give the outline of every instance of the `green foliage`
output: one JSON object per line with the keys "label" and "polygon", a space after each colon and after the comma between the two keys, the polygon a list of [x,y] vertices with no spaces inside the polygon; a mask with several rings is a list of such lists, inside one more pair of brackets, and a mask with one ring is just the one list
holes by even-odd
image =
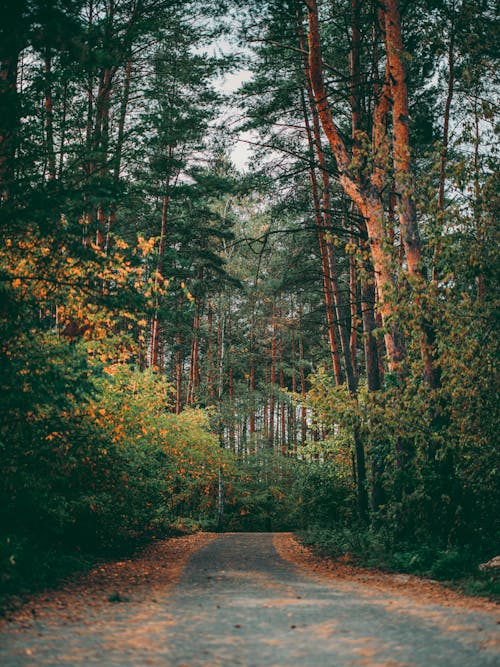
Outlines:
{"label": "green foliage", "polygon": [[387,531],[370,529],[362,526],[329,528],[316,525],[300,532],[299,536],[302,543],[311,547],[321,555],[336,558],[340,558],[344,561],[364,566],[383,569],[387,571],[414,574],[448,582],[473,595],[488,595],[496,597],[500,594],[500,585],[491,574],[479,572],[478,567],[480,560],[473,548],[440,548],[436,545],[411,542],[396,544]]}
{"label": "green foliage", "polygon": [[[2,457],[5,465],[0,488],[2,536],[2,585],[8,590],[27,572],[29,561],[36,571],[35,553],[53,550],[93,553],[120,546],[147,532],[167,533],[170,525],[182,513],[210,511],[215,497],[214,483],[222,454],[216,438],[209,433],[207,416],[195,409],[178,416],[168,413],[171,391],[165,380],[151,373],[141,373],[126,367],[115,367],[97,377],[95,368],[89,369],[84,351],[49,337],[37,358],[22,356],[26,348],[20,345],[16,353],[9,356],[8,377],[21,379],[29,361],[41,369],[39,373],[30,370],[29,385],[22,385],[22,401],[10,403],[2,414]],[[91,369],[95,378],[89,379]]]}

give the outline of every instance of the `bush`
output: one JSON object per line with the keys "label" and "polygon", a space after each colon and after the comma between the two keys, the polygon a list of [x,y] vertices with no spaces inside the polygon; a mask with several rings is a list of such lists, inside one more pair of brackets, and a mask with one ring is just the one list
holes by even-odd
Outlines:
{"label": "bush", "polygon": [[[217,438],[210,433],[207,414],[199,410],[188,410],[177,416],[169,413],[170,387],[164,379],[150,372],[139,372],[124,366],[112,367],[105,372],[89,368],[85,351],[48,337],[45,346],[39,346],[39,359],[25,355],[22,343],[6,365],[9,372],[3,375],[3,384],[29,378],[19,400],[12,386],[8,387],[10,399],[2,413],[0,428],[4,472],[0,481],[0,515],[3,539],[0,549],[0,586],[9,591],[36,572],[45,580],[46,561],[50,555],[56,564],[54,573],[86,559],[82,554],[96,554],[124,548],[151,531],[169,532],[175,517],[214,512],[218,468],[225,463]],[[194,519],[188,518],[189,530],[195,529]],[[35,363],[42,369],[37,373],[33,367]]]}

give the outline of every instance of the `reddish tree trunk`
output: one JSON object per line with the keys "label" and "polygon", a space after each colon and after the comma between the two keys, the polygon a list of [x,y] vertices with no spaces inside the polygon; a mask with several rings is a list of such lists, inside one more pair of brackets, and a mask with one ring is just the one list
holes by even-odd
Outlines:
{"label": "reddish tree trunk", "polygon": [[[309,55],[309,73],[317,111],[337,164],[339,175],[339,182],[348,196],[356,205],[366,222],[369,233],[371,251],[380,299],[380,310],[385,324],[387,324],[393,312],[390,296],[394,289],[394,279],[391,268],[391,255],[387,251],[387,241],[384,223],[385,214],[383,201],[379,187],[379,182],[384,172],[384,163],[376,157],[373,175],[368,184],[362,184],[359,176],[351,176],[349,172],[351,161],[332,115],[324,82],[317,8],[316,0],[309,0],[308,7],[309,31],[308,37]],[[404,352],[399,348],[392,329],[388,327],[385,337],[389,366],[395,370],[400,368]],[[374,119],[374,133],[378,124]],[[381,96],[381,102],[385,97]]]}
{"label": "reddish tree trunk", "polygon": [[[399,215],[401,236],[405,251],[408,273],[416,281],[416,307],[423,308],[418,293],[420,284],[423,283],[421,241],[417,222],[410,146],[408,93],[406,79],[406,71],[398,0],[384,0],[383,11],[387,59],[390,75],[390,81],[393,104],[393,156],[395,180],[399,199]],[[433,356],[434,333],[429,322],[422,319],[421,326],[421,352],[426,382],[432,388],[438,387],[440,383]]]}

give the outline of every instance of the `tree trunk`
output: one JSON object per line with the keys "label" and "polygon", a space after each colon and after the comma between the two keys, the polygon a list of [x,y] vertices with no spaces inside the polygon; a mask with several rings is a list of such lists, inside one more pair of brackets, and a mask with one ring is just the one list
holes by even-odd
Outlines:
{"label": "tree trunk", "polygon": [[441,247],[441,239],[443,219],[445,204],[446,166],[447,165],[449,136],[449,125],[452,101],[453,102],[455,73],[454,62],[455,26],[455,18],[453,14],[451,26],[451,31],[448,49],[448,72],[447,95],[445,105],[443,123],[443,134],[440,161],[440,170],[438,196],[438,227],[434,251],[432,275],[432,279],[435,285],[438,279],[437,265],[439,258]]}
{"label": "tree trunk", "polygon": [[151,320],[151,334],[150,357],[150,367],[154,368],[158,366],[159,340],[159,296],[158,291],[159,287],[159,283],[163,269],[163,261],[166,244],[166,234],[169,203],[169,195],[167,191],[163,197],[161,225],[157,264],[154,284],[155,298],[155,311]]}
{"label": "tree trunk", "polygon": [[175,414],[179,415],[182,409],[182,370],[183,372],[182,363],[182,339],[180,331],[176,334],[175,345],[176,348],[175,353],[175,388],[176,392],[175,409]]}
{"label": "tree trunk", "polygon": [[274,431],[275,425],[275,400],[276,380],[277,350],[277,308],[275,300],[273,303],[272,320],[271,358],[270,383],[269,417],[269,438],[271,447],[274,443],[274,439],[275,435]]}
{"label": "tree trunk", "polygon": [[[385,171],[384,163],[375,154],[374,170],[369,183],[362,183],[359,175],[350,176],[351,162],[347,150],[333,119],[324,82],[317,7],[316,0],[309,0],[308,8],[309,31],[308,36],[309,58],[309,75],[314,96],[315,104],[322,126],[335,158],[339,174],[339,182],[349,198],[353,201],[366,221],[370,239],[370,244],[380,301],[380,309],[386,330],[385,337],[389,367],[397,372],[400,368],[403,360],[404,352],[398,344],[393,327],[390,322],[393,311],[391,296],[395,286],[392,271],[391,255],[387,250],[388,245],[384,222],[385,214],[383,200],[378,184]],[[385,101],[385,97],[381,95],[374,116]],[[377,124],[374,120],[374,132],[378,131]]]}
{"label": "tree trunk", "polygon": [[[409,116],[408,93],[406,81],[406,71],[398,0],[384,0],[383,11],[383,22],[393,104],[393,158],[395,179],[399,201],[399,215],[401,236],[405,251],[408,273],[416,283],[416,304],[418,308],[423,308],[418,293],[423,283],[423,276],[421,245],[415,206],[409,130]],[[433,356],[434,334],[431,324],[423,316],[421,324],[421,352],[424,368],[424,375],[429,388],[435,388],[440,385],[439,374],[436,369]]]}
{"label": "tree trunk", "polygon": [[8,54],[2,54],[0,58],[0,201],[9,199],[11,189],[14,178],[14,169],[17,134],[19,121],[19,109],[17,85],[18,62],[20,51]]}
{"label": "tree trunk", "polygon": [[303,337],[302,330],[302,320],[303,314],[302,305],[299,303],[299,368],[302,403],[300,411],[301,417],[301,440],[302,444],[305,444],[307,440],[307,413],[305,405],[306,393],[306,385],[304,363]]}
{"label": "tree trunk", "polygon": [[332,292],[331,267],[329,260],[319,193],[319,189],[314,162],[316,136],[313,135],[310,125],[309,118],[304,98],[302,93],[302,99],[303,113],[310,155],[310,167],[309,169],[315,221],[317,229],[322,270],[322,281],[325,304],[328,339],[334,374],[337,385],[343,384],[342,370],[336,337],[334,311],[334,301]]}
{"label": "tree trunk", "polygon": [[48,176],[49,180],[56,180],[56,159],[54,147],[53,107],[52,86],[52,70],[51,47],[47,46],[45,50],[44,59],[44,83],[45,105],[45,134],[46,152],[48,168]]}
{"label": "tree trunk", "polygon": [[210,300],[208,304],[207,321],[207,326],[208,330],[207,337],[206,366],[206,374],[207,394],[210,400],[215,400],[215,394],[213,372],[213,309]]}

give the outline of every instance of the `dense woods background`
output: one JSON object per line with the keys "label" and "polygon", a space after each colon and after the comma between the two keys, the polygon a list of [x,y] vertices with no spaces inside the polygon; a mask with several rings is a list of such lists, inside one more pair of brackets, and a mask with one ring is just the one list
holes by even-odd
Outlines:
{"label": "dense woods background", "polygon": [[[1,264],[0,561],[2,588],[11,591],[32,575],[38,582],[85,559],[149,536],[199,528],[241,530],[302,529],[304,539],[329,551],[438,577],[463,576],[498,550],[500,530],[498,419],[496,206],[498,194],[497,106],[498,76],[495,3],[488,0],[335,1],[59,0],[1,0],[0,5],[0,193]],[[239,137],[253,146],[250,168],[241,172],[232,164],[232,150]],[[228,74],[247,80],[233,96],[223,93],[222,78]]]}

